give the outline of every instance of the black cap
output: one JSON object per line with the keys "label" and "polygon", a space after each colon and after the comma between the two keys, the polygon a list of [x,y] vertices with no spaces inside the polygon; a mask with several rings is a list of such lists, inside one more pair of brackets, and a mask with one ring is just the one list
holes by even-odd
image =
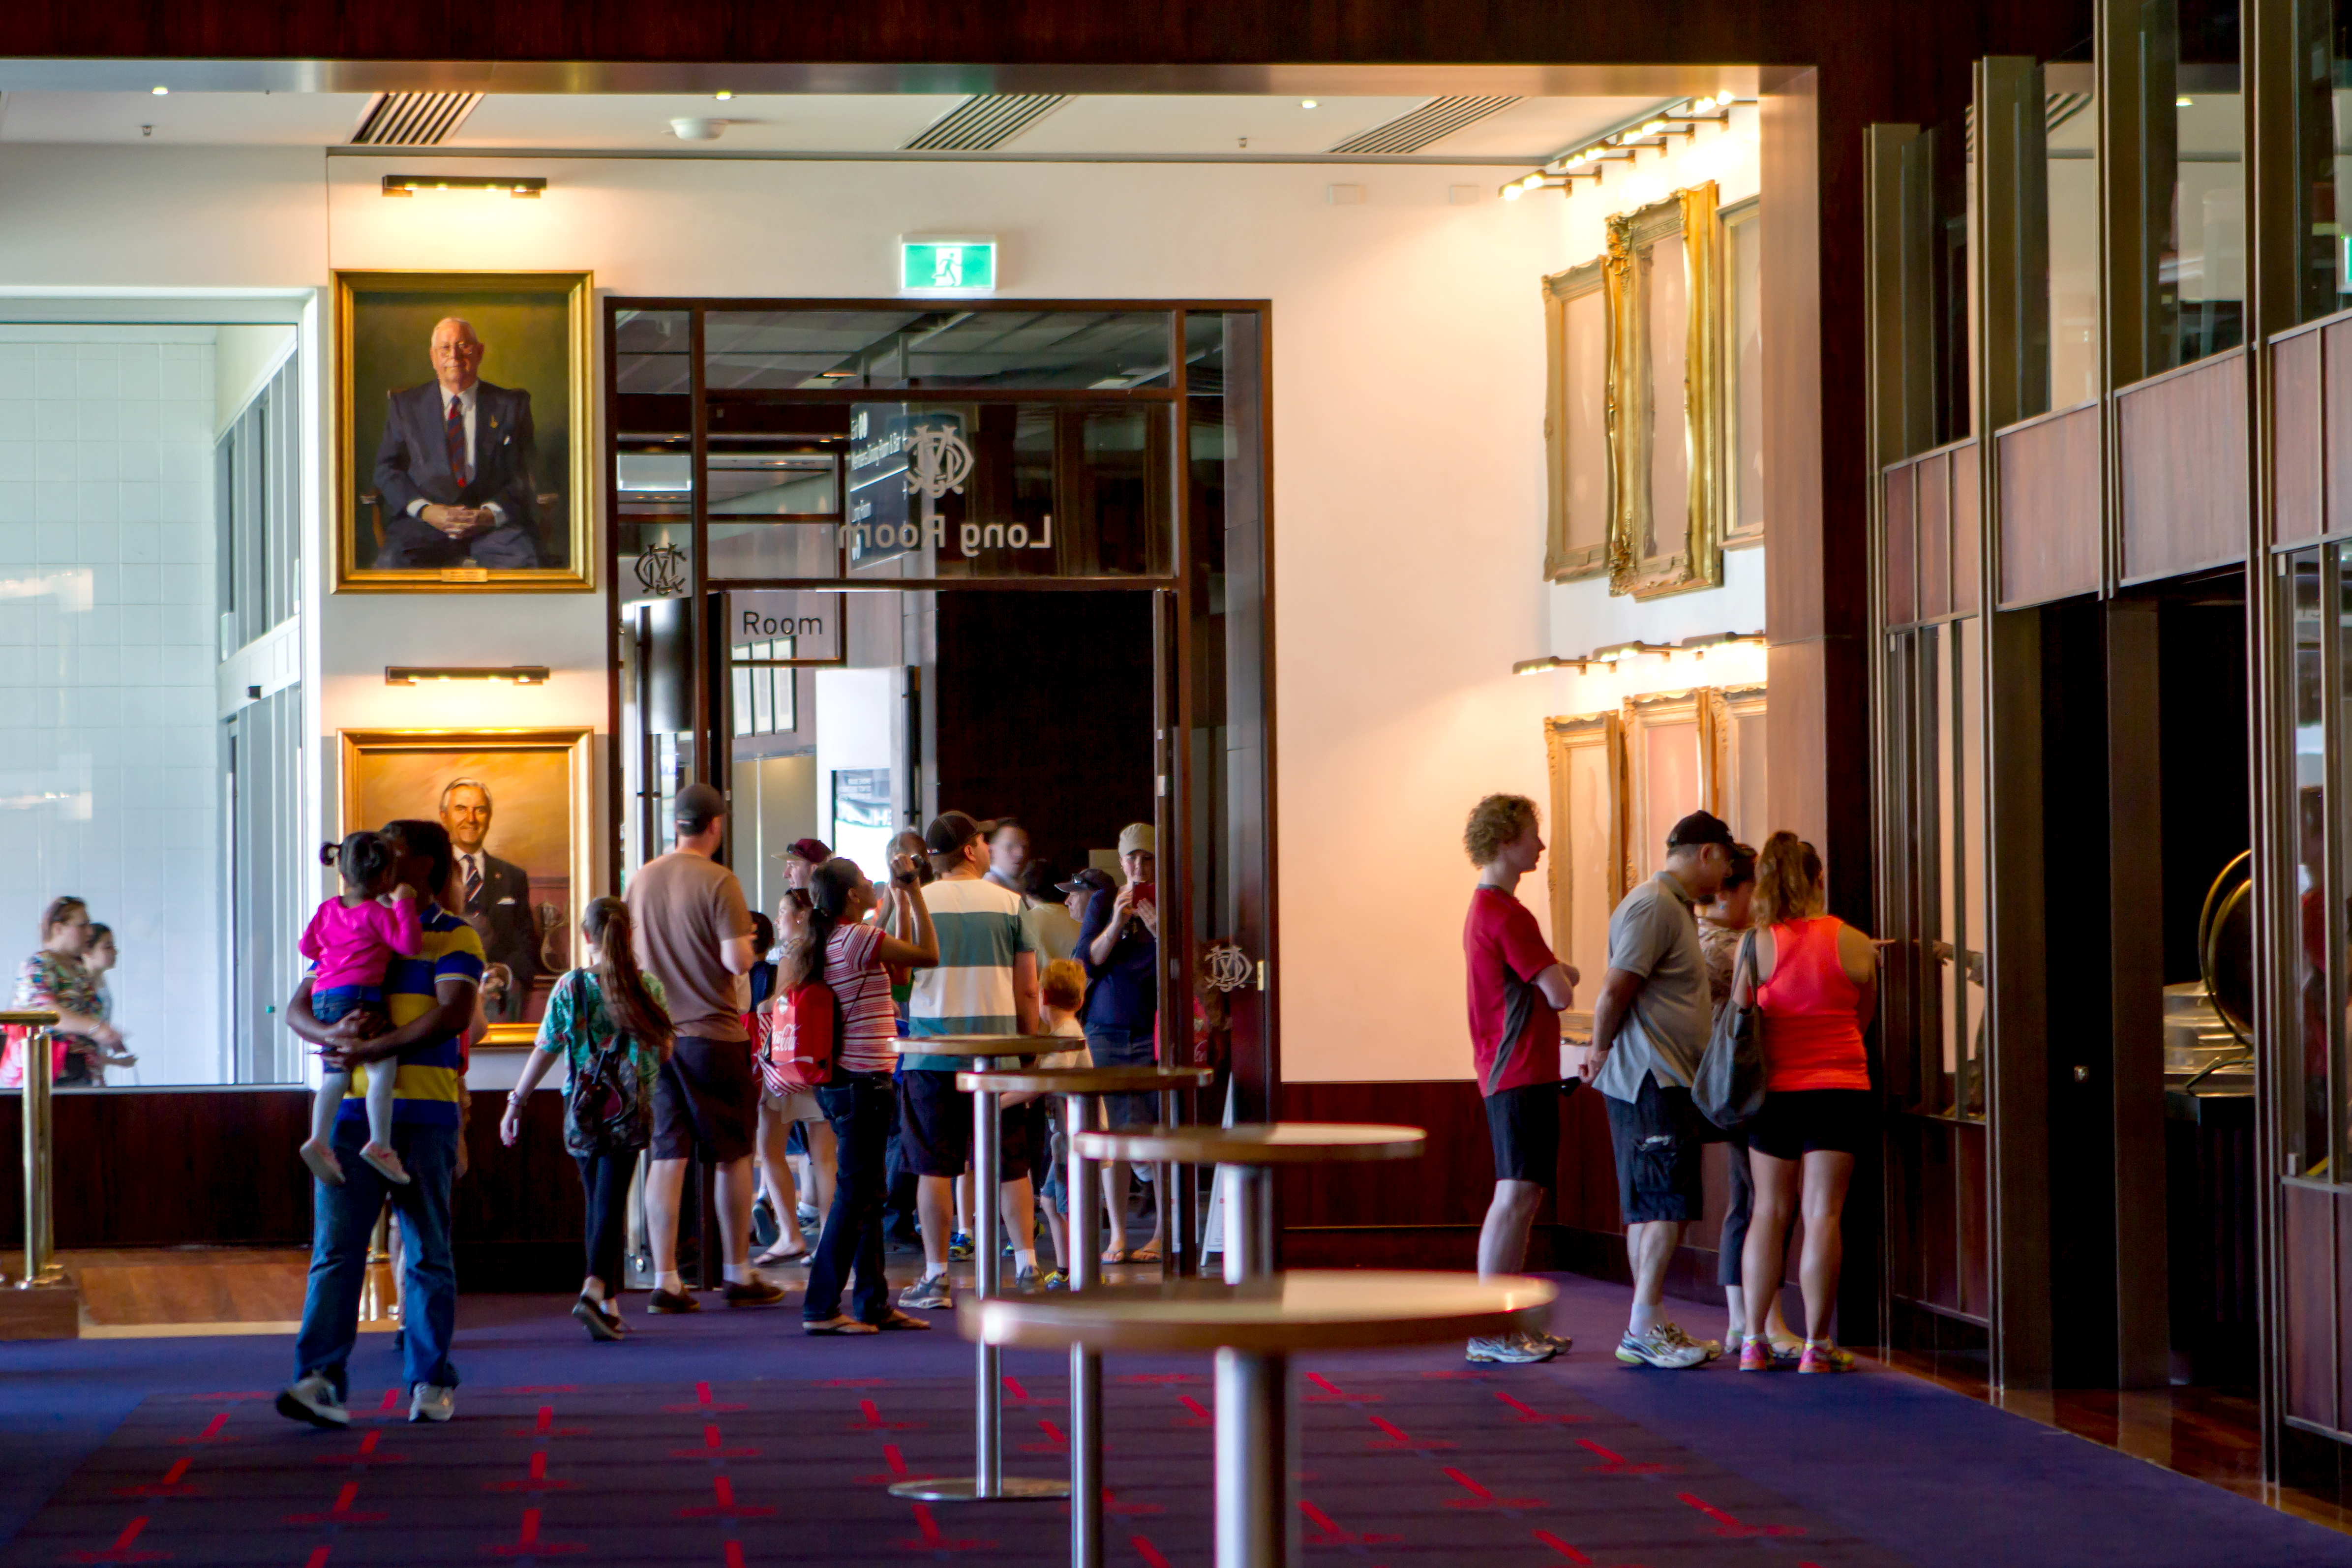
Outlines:
{"label": "black cap", "polygon": [[698,782],[689,784],[678,791],[674,800],[673,819],[679,824],[695,824],[698,829],[727,813],[726,798],[720,791],[708,784]]}
{"label": "black cap", "polygon": [[950,810],[929,823],[925,835],[926,848],[929,854],[941,855],[958,853],[981,835],[979,825],[965,813]]}
{"label": "black cap", "polygon": [[1690,814],[1678,820],[1668,833],[1665,842],[1667,848],[1688,847],[1713,845],[1722,846],[1727,852],[1736,850],[1738,842],[1727,824],[1710,813],[1701,810]]}
{"label": "black cap", "polygon": [[1095,892],[1114,890],[1116,884],[1108,873],[1092,867],[1079,868],[1068,880],[1055,884],[1058,890],[1067,895],[1083,889]]}

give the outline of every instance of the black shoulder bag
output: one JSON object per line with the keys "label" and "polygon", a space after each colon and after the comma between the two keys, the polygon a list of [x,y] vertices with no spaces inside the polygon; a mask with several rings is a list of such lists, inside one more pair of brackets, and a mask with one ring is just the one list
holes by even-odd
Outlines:
{"label": "black shoulder bag", "polygon": [[[1735,966],[1731,993],[1717,1014],[1707,1045],[1694,1077],[1692,1094],[1696,1108],[1720,1130],[1736,1131],[1760,1112],[1765,1095],[1765,1068],[1762,1047],[1762,1015],[1755,1001],[1754,969],[1755,931],[1751,930],[1743,936]],[[1743,980],[1748,984],[1750,1002],[1744,1007],[1736,1001]]]}

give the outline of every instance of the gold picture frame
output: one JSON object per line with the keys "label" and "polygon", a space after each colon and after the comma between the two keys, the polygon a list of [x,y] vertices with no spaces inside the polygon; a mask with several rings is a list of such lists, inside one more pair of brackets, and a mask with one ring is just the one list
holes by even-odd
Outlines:
{"label": "gold picture frame", "polygon": [[1624,752],[1620,714],[1613,712],[1548,718],[1545,730],[1550,795],[1548,868],[1554,951],[1583,974],[1580,997],[1591,997],[1606,968],[1608,920],[1624,892]]}
{"label": "gold picture frame", "polygon": [[[485,909],[471,919],[484,935],[487,962],[504,963],[520,984],[509,991],[511,1017],[493,1017],[481,1044],[488,1047],[530,1046],[552,978],[584,960],[577,925],[594,888],[593,731],[581,727],[498,729],[360,729],[341,731],[339,796],[343,832],[375,828],[400,818],[443,819],[442,806],[460,783],[479,782],[488,830],[478,843],[488,866]],[[531,945],[528,976],[514,947],[517,914],[529,917]],[[499,893],[514,871],[527,879],[529,893]],[[563,816],[560,833],[548,816],[559,807]]]}
{"label": "gold picture frame", "polygon": [[1610,569],[1612,593],[1644,598],[1721,585],[1724,483],[1721,291],[1716,183],[1705,182],[1608,221],[1609,249],[1603,277],[1611,297],[1613,511]]}
{"label": "gold picture frame", "polygon": [[1613,343],[1616,338],[1612,291],[1605,286],[1605,256],[1543,279],[1548,370],[1546,418],[1548,523],[1545,570],[1548,581],[1569,582],[1609,574],[1615,514]]}
{"label": "gold picture frame", "polygon": [[[335,591],[341,592],[587,592],[595,588],[593,547],[598,442],[595,421],[593,274],[585,271],[491,273],[338,271],[335,275],[333,331]],[[435,378],[428,351],[433,323],[453,314],[472,321],[487,350],[479,378],[498,394],[498,408],[483,415],[497,432],[474,425],[473,494],[450,490],[449,461],[433,457],[430,437],[408,400],[420,400]],[[422,539],[380,474],[428,504],[446,490],[451,503],[499,502],[500,517],[529,514],[497,532],[498,559],[478,562],[470,549],[446,560],[439,538]],[[386,441],[388,427],[409,437]]]}
{"label": "gold picture frame", "polygon": [[1761,407],[1763,400],[1761,339],[1760,198],[1754,195],[1716,209],[1720,284],[1722,454],[1721,548],[1726,551],[1762,546],[1765,537]]}
{"label": "gold picture frame", "polygon": [[1665,834],[1685,814],[1709,807],[1716,796],[1715,768],[1709,742],[1708,690],[1696,689],[1678,692],[1649,694],[1624,700],[1620,710],[1625,752],[1624,835],[1626,849],[1623,885],[1630,889],[1654,875],[1664,857]]}
{"label": "gold picture frame", "polygon": [[1725,821],[1739,841],[1759,848],[1769,829],[1766,795],[1767,689],[1762,685],[1713,689],[1706,690],[1706,743],[1709,771],[1708,809]]}

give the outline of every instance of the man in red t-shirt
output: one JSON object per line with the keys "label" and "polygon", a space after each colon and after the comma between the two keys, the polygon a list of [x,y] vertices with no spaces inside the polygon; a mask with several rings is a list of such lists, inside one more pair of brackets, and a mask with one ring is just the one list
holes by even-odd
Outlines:
{"label": "man in red t-shirt", "polygon": [[[1524,796],[1495,794],[1477,803],[1465,828],[1465,850],[1481,871],[1464,931],[1470,1034],[1496,1160],[1496,1183],[1480,1235],[1478,1258],[1482,1279],[1515,1273],[1523,1266],[1531,1223],[1541,1194],[1556,1182],[1561,1101],[1560,1011],[1571,1005],[1578,974],[1556,957],[1515,889],[1521,878],[1535,869],[1544,851],[1534,802]],[[1538,1363],[1570,1348],[1565,1337],[1526,1332],[1470,1340],[1467,1354],[1472,1363]]]}

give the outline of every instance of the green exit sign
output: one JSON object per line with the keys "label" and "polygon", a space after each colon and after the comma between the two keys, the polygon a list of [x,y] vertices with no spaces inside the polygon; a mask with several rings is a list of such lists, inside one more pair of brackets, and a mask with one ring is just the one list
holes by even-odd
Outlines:
{"label": "green exit sign", "polygon": [[993,237],[904,237],[900,242],[900,291],[911,293],[992,292],[997,284],[997,245]]}

